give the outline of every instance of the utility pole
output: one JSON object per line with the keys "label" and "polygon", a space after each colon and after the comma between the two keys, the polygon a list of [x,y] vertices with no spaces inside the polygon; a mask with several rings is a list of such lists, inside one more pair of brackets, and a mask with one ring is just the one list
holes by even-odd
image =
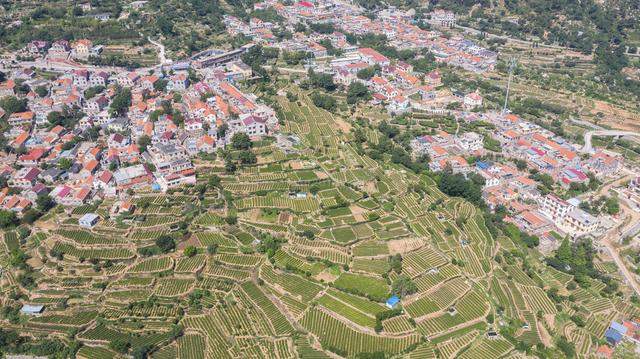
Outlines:
{"label": "utility pole", "polygon": [[515,57],[511,57],[509,61],[509,75],[506,92],[505,100],[502,112],[503,115],[506,114],[510,89],[510,85],[512,80],[513,72],[515,68],[517,63],[517,59]]}

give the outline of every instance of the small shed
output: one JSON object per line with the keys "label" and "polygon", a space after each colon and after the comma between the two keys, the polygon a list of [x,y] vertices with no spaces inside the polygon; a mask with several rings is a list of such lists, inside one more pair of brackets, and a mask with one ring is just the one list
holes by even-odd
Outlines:
{"label": "small shed", "polygon": [[86,228],[91,228],[96,225],[99,219],[98,215],[94,213],[88,213],[84,215],[79,219],[79,225]]}
{"label": "small shed", "polygon": [[391,309],[393,309],[397,306],[400,301],[399,297],[394,295],[395,296],[390,297],[386,302],[386,306]]}
{"label": "small shed", "polygon": [[22,314],[31,315],[41,315],[44,310],[44,306],[42,305],[34,305],[24,304],[20,311]]}

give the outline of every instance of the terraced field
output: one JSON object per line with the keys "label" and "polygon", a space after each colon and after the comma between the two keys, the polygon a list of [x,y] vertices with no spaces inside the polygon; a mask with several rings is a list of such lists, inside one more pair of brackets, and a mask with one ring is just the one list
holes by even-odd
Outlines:
{"label": "terraced field", "polygon": [[[258,164],[239,167],[235,173],[226,173],[219,159],[197,173],[198,185],[205,185],[204,193],[194,185],[164,194],[139,192],[130,197],[136,208],[130,217],[112,217],[90,230],[71,224],[89,210],[108,215],[113,201],[67,213],[61,212],[42,220],[42,231],[20,239],[16,229],[3,234],[0,262],[9,267],[17,249],[27,252],[37,274],[26,281],[20,269],[3,271],[0,287],[10,305],[43,304],[46,312],[40,317],[25,317],[10,326],[32,336],[69,337],[83,344],[78,358],[112,358],[123,341],[133,350],[149,344],[153,358],[311,358],[373,356],[420,358],[507,358],[525,356],[517,348],[551,345],[548,332],[566,334],[582,357],[590,357],[611,320],[640,315],[640,308],[616,295],[604,295],[605,284],[595,279],[589,288],[578,287],[572,275],[545,265],[540,253],[492,233],[482,211],[460,198],[450,198],[439,190],[434,176],[413,173],[384,156],[371,158],[369,149],[356,145],[354,132],[338,130],[338,118],[378,141],[385,136],[374,125],[318,109],[304,92],[296,102],[277,95],[282,120],[281,131],[300,138],[300,144],[286,154],[269,138],[253,148],[259,155]],[[584,319],[584,328],[566,324],[574,315]],[[401,298],[393,311],[385,303],[394,294]],[[214,175],[220,177],[219,186],[207,185]],[[491,330],[510,335],[487,336]],[[557,288],[559,295],[549,296],[551,288]]]}

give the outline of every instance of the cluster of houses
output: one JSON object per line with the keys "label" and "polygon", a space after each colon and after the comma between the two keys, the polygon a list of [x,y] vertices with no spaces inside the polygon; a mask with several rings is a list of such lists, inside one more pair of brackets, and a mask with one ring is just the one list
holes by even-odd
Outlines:
{"label": "cluster of houses", "polygon": [[[8,74],[8,80],[0,84],[3,96],[14,96],[27,101],[27,111],[8,114],[0,108],[9,125],[3,135],[14,153],[0,158],[0,174],[10,188],[0,189],[0,207],[21,214],[35,205],[38,196],[47,194],[57,203],[66,206],[78,206],[105,197],[123,195],[130,189],[143,187],[161,191],[185,184],[194,184],[196,180],[192,158],[212,153],[229,143],[234,133],[243,132],[255,139],[278,130],[278,121],[274,110],[258,101],[255,95],[241,91],[236,81],[252,75],[242,62],[233,62],[195,72],[186,70],[148,71],[112,73],[107,70],[90,70],[79,68],[62,73],[54,80],[46,80],[34,75],[23,77],[29,69],[20,69]],[[131,92],[131,104],[125,114],[117,114],[110,110],[113,100],[127,87]],[[25,94],[16,90],[17,81],[33,90]],[[74,113],[77,118],[64,123],[54,119]],[[46,92],[34,93],[35,88],[45,88]]]}
{"label": "cluster of houses", "polygon": [[503,205],[510,213],[506,219],[528,233],[540,236],[542,250],[552,250],[558,243],[556,234],[576,237],[596,232],[600,223],[599,219],[579,208],[580,201],[576,199],[564,200],[553,194],[542,194],[538,188],[538,183],[531,178],[529,171],[518,169],[513,163],[518,160],[527,164],[527,168],[549,175],[557,183],[566,188],[570,188],[572,183],[588,185],[590,177],[587,173],[591,172],[596,178],[603,179],[616,175],[623,166],[622,156],[599,151],[585,159],[579,155],[575,145],[534,124],[512,114],[505,115],[496,113],[476,114],[460,113],[455,116],[464,121],[484,121],[494,125],[496,129],[487,134],[501,143],[504,162],[478,161],[470,165],[465,158],[479,158],[488,153],[483,147],[483,136],[473,131],[452,135],[442,131],[432,135],[419,136],[410,143],[415,156],[426,154],[431,158],[430,169],[436,171],[447,169],[462,174],[476,173],[484,178],[483,198],[492,210]]}
{"label": "cluster of houses", "polygon": [[87,39],[80,39],[72,42],[62,39],[49,43],[48,41],[40,40],[36,40],[32,41],[23,49],[22,53],[27,56],[35,58],[44,58],[50,61],[68,60],[72,59],[79,60],[86,60],[91,56],[99,56],[103,49],[102,45],[94,45],[93,42]]}
{"label": "cluster of houses", "polygon": [[[456,102],[469,109],[482,106],[483,98],[478,92],[462,94],[440,88],[442,78],[437,70],[427,74],[414,71],[413,66],[403,61],[393,61],[373,48],[359,47],[347,41],[347,33],[359,35],[369,34],[386,35],[389,45],[399,50],[407,49],[414,50],[427,49],[435,56],[436,61],[460,67],[476,72],[483,72],[494,68],[498,55],[460,37],[444,38],[440,32],[421,29],[413,24],[414,13],[390,7],[378,13],[376,19],[372,20],[362,14],[362,9],[352,4],[336,0],[311,2],[300,1],[287,6],[275,0],[269,0],[253,5],[256,10],[273,9],[287,21],[283,25],[252,18],[247,22],[232,16],[225,16],[224,21],[228,32],[234,36],[240,34],[251,38],[254,42],[277,48],[284,52],[301,52],[309,54],[304,66],[317,72],[330,73],[337,83],[347,86],[356,81],[364,82],[373,94],[372,104],[383,104],[390,113],[398,114],[412,110],[426,111],[433,113],[445,113],[447,105]],[[329,24],[333,24],[336,31],[329,33],[307,33],[296,31],[296,24],[302,21]],[[363,79],[358,77],[358,71],[374,66],[378,69],[374,77]],[[274,36],[274,29],[291,31],[292,35],[290,39]],[[450,13],[435,11],[432,16],[445,22]],[[330,58],[327,43],[339,54]]]}
{"label": "cluster of houses", "polygon": [[[377,13],[375,20],[365,16],[363,9],[349,2],[337,0],[299,1],[286,5],[276,0],[267,0],[253,5],[255,10],[272,9],[285,19],[285,24],[279,24],[261,20],[254,17],[247,23],[233,16],[225,16],[224,22],[229,33],[234,36],[240,34],[251,38],[254,42],[276,47],[288,51],[302,51],[310,53],[316,58],[327,57],[327,48],[318,42],[325,39],[331,41],[331,46],[347,55],[358,51],[358,47],[348,42],[345,33],[359,35],[369,34],[386,35],[389,45],[399,50],[409,49],[413,50],[428,49],[435,55],[437,61],[464,68],[470,71],[481,73],[493,69],[497,61],[497,54],[461,37],[445,37],[438,31],[424,30],[415,25],[414,10],[404,11],[391,6]],[[308,35],[297,31],[295,25],[301,22],[332,24],[339,31],[329,34],[312,33]],[[434,11],[429,18],[439,24],[451,26],[455,23],[455,14],[444,11]],[[274,29],[288,30],[293,34],[291,39],[282,39],[274,35]]]}
{"label": "cluster of houses", "polygon": [[605,332],[604,337],[607,343],[599,346],[596,352],[596,356],[600,358],[604,358],[608,359],[614,357],[615,347],[625,341],[631,342],[637,346],[640,342],[640,325],[636,321],[624,320],[622,322],[612,321]]}

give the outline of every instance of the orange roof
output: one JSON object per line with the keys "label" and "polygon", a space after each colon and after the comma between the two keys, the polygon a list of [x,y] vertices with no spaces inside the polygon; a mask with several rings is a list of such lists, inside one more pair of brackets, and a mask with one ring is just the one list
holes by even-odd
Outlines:
{"label": "orange roof", "polygon": [[24,120],[29,120],[33,119],[34,115],[34,113],[30,111],[26,111],[24,112],[20,112],[14,113],[9,117],[16,118],[20,118]]}
{"label": "orange roof", "polygon": [[84,169],[88,170],[89,171],[94,171],[97,167],[99,164],[100,163],[96,160],[90,160],[84,165]]}
{"label": "orange roof", "polygon": [[506,119],[512,122],[515,122],[519,120],[519,117],[513,114],[509,114],[505,116],[505,120]]}
{"label": "orange roof", "polygon": [[527,211],[523,213],[522,214],[522,218],[529,223],[534,226],[540,226],[544,224],[545,222],[544,220],[532,212],[531,211]]}
{"label": "orange roof", "polygon": [[20,146],[29,138],[29,133],[27,132],[22,132],[21,134],[17,136],[18,137],[14,140],[14,144],[19,147]]}
{"label": "orange roof", "polygon": [[508,131],[504,132],[505,137],[512,139],[514,139],[520,136],[516,131],[512,130],[506,130]]}
{"label": "orange roof", "polygon": [[446,155],[447,153],[447,151],[443,148],[439,146],[432,146],[432,150],[438,155]]}

